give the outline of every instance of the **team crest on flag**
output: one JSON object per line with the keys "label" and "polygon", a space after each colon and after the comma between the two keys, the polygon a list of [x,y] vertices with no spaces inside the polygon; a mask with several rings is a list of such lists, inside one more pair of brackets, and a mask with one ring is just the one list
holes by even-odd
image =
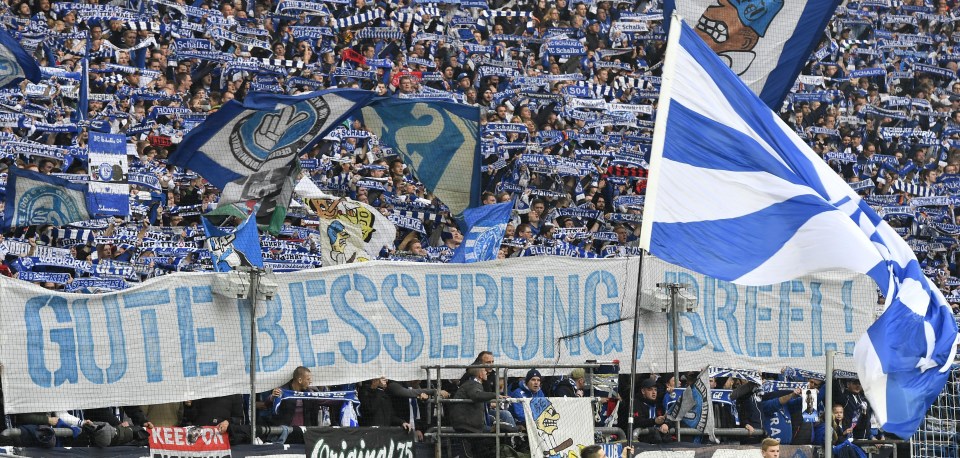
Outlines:
{"label": "team crest on flag", "polygon": [[284,161],[290,159],[323,128],[331,112],[330,107],[323,98],[318,97],[301,101],[274,111],[257,111],[245,114],[233,126],[230,136],[231,151],[237,161],[252,171],[258,171],[261,165],[270,160]]}
{"label": "team crest on flag", "polygon": [[541,397],[523,400],[523,405],[530,448],[530,456],[547,458],[577,456],[582,447],[594,444],[593,415],[591,400],[587,398],[567,397],[553,398]]}
{"label": "team crest on flag", "polygon": [[275,234],[282,225],[291,199],[299,170],[297,155],[314,144],[341,122],[353,111],[373,99],[374,95],[368,91],[343,91],[331,90],[295,96],[286,96],[263,93],[252,93],[242,102],[230,101],[186,136],[167,162],[195,171],[221,190],[220,205],[253,200],[261,203],[257,222],[268,227]]}
{"label": "team crest on flag", "polygon": [[714,432],[715,426],[711,402],[712,396],[710,386],[710,372],[708,368],[700,372],[691,387],[675,389],[681,392],[679,402],[673,404],[667,415],[668,421],[675,421],[680,420],[684,426],[694,428],[702,433],[706,433],[712,442],[718,442]]}
{"label": "team crest on flag", "polygon": [[469,209],[463,214],[467,229],[464,234],[464,240],[457,249],[451,261],[456,263],[486,261],[497,259],[498,252],[504,236],[506,227],[513,209],[514,204],[512,201],[498,204],[486,205]]}
{"label": "team crest on flag", "polygon": [[206,218],[202,218],[203,225],[207,236],[206,243],[207,248],[210,252],[214,267],[217,272],[227,272],[241,266],[263,267],[263,260],[255,218],[256,208],[233,232],[228,232],[210,223]]}
{"label": "team crest on flag", "polygon": [[7,184],[3,226],[7,228],[49,224],[56,226],[63,226],[70,223],[92,219],[90,208],[96,207],[92,198],[88,199],[87,186],[71,183],[66,180],[14,167],[10,169]]}
{"label": "team crest on flag", "polygon": [[9,86],[16,83],[21,80],[27,79],[35,83],[40,81],[41,77],[41,71],[35,59],[26,52],[17,40],[10,36],[8,32],[4,30],[0,30],[0,88]]}

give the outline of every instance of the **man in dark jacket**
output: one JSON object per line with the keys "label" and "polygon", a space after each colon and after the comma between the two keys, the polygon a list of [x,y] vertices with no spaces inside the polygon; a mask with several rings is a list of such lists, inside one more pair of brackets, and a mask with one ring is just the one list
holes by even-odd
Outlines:
{"label": "man in dark jacket", "polygon": [[[488,392],[493,393],[497,393],[499,386],[498,376],[496,371],[492,368],[484,368],[487,373],[486,379],[482,383],[483,389]],[[473,362],[472,365],[493,365],[495,361],[493,354],[489,351],[481,351]],[[510,428],[516,428],[516,423],[511,413],[506,409],[501,409],[499,420],[502,424],[506,424]],[[460,378],[460,386],[470,379],[469,370]],[[488,423],[492,423],[494,412],[489,410]]]}
{"label": "man in dark jacket", "polygon": [[741,385],[733,390],[730,398],[736,402],[741,425],[747,430],[748,436],[740,439],[741,444],[760,444],[765,434],[764,427],[765,417],[780,407],[780,398],[763,399],[761,385],[752,381],[744,381]]}
{"label": "man in dark jacket", "polygon": [[[84,425],[83,429],[85,433],[94,437],[98,436],[100,424],[109,424],[115,431],[109,445],[123,445],[136,441],[141,442],[146,440],[149,435],[147,430],[153,428],[153,424],[149,421],[139,406],[127,406],[119,408],[107,408],[87,409],[83,411],[83,419],[91,421],[93,425]],[[121,411],[130,421],[121,421],[122,416],[118,415]]]}
{"label": "man in dark jacket", "polygon": [[856,379],[847,380],[846,391],[843,396],[844,418],[848,420],[853,427],[852,434],[853,439],[873,439],[873,435],[871,429],[871,422],[873,414],[872,409],[863,391],[860,381]]}
{"label": "man in dark jacket", "polygon": [[569,376],[561,378],[556,384],[553,390],[552,397],[583,397],[586,378],[585,370],[581,368],[577,368],[572,370]]}
{"label": "man in dark jacket", "polygon": [[[318,426],[318,421],[321,405],[319,400],[315,401],[299,399],[281,401],[276,411],[268,420],[271,425],[293,427],[285,438],[284,443],[303,443],[303,436],[301,426]],[[298,392],[305,392],[316,391],[312,386],[312,373],[308,368],[301,366],[294,370],[292,379],[281,387],[274,389],[265,400],[265,408],[272,411],[275,399],[282,397],[284,390]]]}
{"label": "man in dark jacket", "polygon": [[[457,432],[474,433],[490,432],[491,428],[487,424],[487,404],[499,398],[495,393],[484,390],[483,385],[489,375],[485,368],[469,368],[466,377],[453,397],[455,399],[472,401],[453,403],[450,407],[450,423]],[[490,438],[464,438],[465,454],[470,457],[493,457],[495,453],[495,441]]]}
{"label": "man in dark jacket", "polygon": [[200,426],[216,426],[222,434],[227,434],[231,444],[239,444],[248,443],[250,438],[250,426],[241,425],[244,416],[243,405],[243,399],[241,395],[228,395],[219,397],[207,398],[185,402],[186,409],[184,415],[185,421],[191,425]]}
{"label": "man in dark jacket", "polygon": [[361,427],[380,426],[384,427],[395,426],[401,426],[408,431],[412,428],[407,420],[394,411],[394,404],[387,391],[389,380],[385,377],[380,377],[364,383],[358,394],[360,402],[360,415],[359,422]]}
{"label": "man in dark jacket", "polygon": [[453,398],[470,400],[470,403],[453,403],[450,409],[450,415],[451,425],[460,432],[478,433],[487,431],[486,416],[486,404],[498,398],[495,393],[485,391],[482,384],[487,380],[488,372],[483,368],[471,368],[466,371],[469,377],[460,386]]}
{"label": "man in dark jacket", "polygon": [[[423,440],[423,431],[430,426],[426,421],[429,406],[424,402],[437,394],[437,389],[420,388],[421,381],[400,382],[389,380],[386,391],[393,405],[394,412],[413,427],[419,440]],[[449,392],[440,389],[440,396],[445,399],[450,397]]]}
{"label": "man in dark jacket", "polygon": [[[652,443],[659,443],[668,441],[669,435],[669,428],[661,406],[657,401],[657,389],[656,382],[650,378],[646,378],[639,383],[639,395],[634,404],[634,431],[641,431],[640,441]],[[629,404],[625,401],[621,403],[618,426],[626,432],[628,430]]]}

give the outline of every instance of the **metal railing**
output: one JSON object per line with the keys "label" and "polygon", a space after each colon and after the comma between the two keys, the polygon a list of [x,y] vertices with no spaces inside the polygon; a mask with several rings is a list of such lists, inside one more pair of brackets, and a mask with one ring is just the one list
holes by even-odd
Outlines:
{"label": "metal railing", "polygon": [[910,441],[904,440],[853,440],[854,444],[861,447],[868,456],[873,456],[880,453],[880,449],[888,448],[892,450],[892,458],[898,458],[898,445],[910,444]]}
{"label": "metal railing", "polygon": [[[440,392],[443,371],[453,369],[466,370],[474,368],[481,368],[497,370],[502,370],[502,375],[498,374],[498,380],[503,380],[502,394],[500,391],[501,387],[496,387],[496,394],[501,394],[506,398],[507,382],[510,370],[529,370],[539,367],[532,365],[514,365],[497,364],[483,365],[438,365],[421,367],[427,372],[427,380],[433,380],[437,389],[432,401],[438,405],[436,427],[430,429],[424,434],[425,438],[433,430],[432,436],[435,440],[435,458],[442,458],[443,437],[458,438],[481,438],[486,437],[495,439],[496,456],[499,458],[502,437],[525,436],[525,433],[501,433],[500,411],[500,400],[511,400],[510,398],[493,400],[495,405],[493,426],[494,430],[489,433],[469,433],[445,432],[453,429],[443,427],[443,412],[442,405],[447,403],[468,402],[474,402],[469,400],[443,399]],[[618,364],[613,361],[606,362],[590,361],[582,364],[566,365],[551,365],[549,369],[584,369],[588,378],[592,379],[593,372],[602,366],[608,366]],[[590,389],[590,398],[594,397],[594,391],[592,383]]]}
{"label": "metal railing", "polygon": [[[21,436],[21,432],[20,428],[8,428],[0,432],[0,437],[12,439],[17,439]],[[52,428],[55,436],[60,438],[64,438],[73,437],[73,430],[69,428]]]}
{"label": "metal railing", "polygon": [[[760,429],[755,429],[752,433],[744,428],[714,428],[714,434],[718,437],[757,437],[761,438],[767,436],[764,430]],[[707,436],[707,434],[695,428],[681,427],[679,433],[684,436]],[[650,428],[634,429],[634,439],[636,440],[644,436],[651,434]],[[676,428],[669,428],[668,434],[676,435],[677,431]]]}

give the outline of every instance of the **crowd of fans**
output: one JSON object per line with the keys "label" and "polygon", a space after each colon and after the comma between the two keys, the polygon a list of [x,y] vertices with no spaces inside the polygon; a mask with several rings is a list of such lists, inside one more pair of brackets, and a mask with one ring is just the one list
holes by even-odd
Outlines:
{"label": "crowd of fans", "polygon": [[[662,58],[663,34],[657,31],[660,14],[645,2],[551,3],[408,4],[352,2],[197,2],[193,5],[149,0],[122,4],[25,2],[9,5],[2,20],[42,65],[45,81],[4,92],[5,106],[23,109],[3,123],[7,154],[0,168],[15,166],[72,179],[89,174],[86,156],[90,130],[126,134],[128,141],[131,216],[89,221],[64,227],[36,226],[13,229],[4,243],[9,271],[48,287],[76,291],[107,290],[167,272],[210,270],[209,254],[204,248],[200,215],[217,208],[218,190],[197,175],[164,162],[186,134],[229,100],[242,100],[251,91],[297,94],[329,88],[359,88],[390,96],[452,101],[480,107],[483,142],[485,203],[515,201],[516,209],[501,249],[500,256],[551,255],[605,257],[636,254],[644,178],[657,76],[648,68]],[[443,205],[418,181],[391,147],[368,133],[360,120],[349,120],[301,157],[302,174],[325,192],[371,204],[386,216],[400,215],[396,243],[382,247],[378,258],[446,263],[463,238]],[[321,265],[316,246],[301,243],[317,233],[314,213],[296,197],[279,236],[263,235],[265,260],[278,272]],[[82,88],[83,64],[89,67],[88,87]]]}
{"label": "crowd of fans", "polygon": [[[419,3],[199,1],[192,5],[170,1],[55,3],[41,1],[6,4],[0,19],[43,66],[45,81],[3,91],[3,168],[19,167],[71,178],[89,174],[86,158],[89,130],[126,134],[128,141],[131,215],[62,226],[29,226],[6,233],[4,270],[52,288],[75,291],[108,290],[168,272],[211,270],[199,216],[217,208],[218,190],[192,172],[164,162],[186,134],[228,101],[241,100],[251,91],[297,94],[328,88],[359,88],[390,96],[453,101],[481,108],[484,204],[512,201],[516,207],[498,256],[614,257],[636,255],[664,40],[661,6],[655,2],[496,1]],[[927,271],[949,295],[957,287],[956,236],[960,234],[951,196],[960,190],[960,86],[954,28],[955,4],[941,0],[931,4],[914,1],[890,8],[883,2],[851,2],[839,8],[779,114],[909,240]],[[444,206],[420,183],[390,146],[365,131],[361,120],[349,120],[301,157],[302,174],[325,192],[371,204],[398,226],[396,240],[377,254],[380,259],[446,263],[463,238]],[[263,235],[265,259],[277,272],[321,266],[317,245],[305,242],[318,233],[314,213],[296,197],[279,236]],[[82,63],[89,66],[88,88],[81,88]]]}
{"label": "crowd of fans", "polygon": [[[328,88],[360,88],[388,96],[452,101],[480,108],[485,204],[515,201],[515,212],[500,250],[501,257],[544,255],[606,257],[635,255],[644,200],[645,178],[665,42],[661,4],[645,1],[510,0],[439,2],[340,0],[323,1],[153,0],[63,2],[0,1],[0,21],[43,66],[44,81],[0,92],[0,173],[14,166],[63,177],[87,176],[86,152],[90,130],[127,135],[131,215],[67,225],[18,227],[5,234],[0,250],[6,257],[0,271],[56,290],[111,291],[166,272],[211,270],[199,216],[217,208],[218,192],[195,173],[165,164],[185,134],[230,100],[242,100],[252,91],[297,94]],[[953,208],[960,188],[960,33],[954,33],[958,3],[950,0],[867,1],[841,5],[778,114],[906,238],[929,274],[952,300],[960,284],[956,256],[960,222]],[[302,174],[324,191],[374,205],[383,215],[416,215],[422,225],[399,218],[396,242],[379,253],[381,259],[446,263],[463,238],[445,210],[388,145],[369,134],[359,120],[350,120],[301,157]],[[320,266],[317,247],[302,243],[316,232],[314,214],[297,197],[279,236],[263,235],[265,259],[278,271]],[[198,406],[172,405],[161,413],[128,412],[125,425],[111,412],[95,422],[139,428],[165,415],[176,425],[197,417]],[[207,419],[234,419],[237,398],[199,407],[226,410]],[[50,411],[19,423],[48,426],[69,417]],[[373,400],[393,382],[381,381],[360,389]],[[518,394],[537,392],[528,377],[515,387]],[[860,412],[858,426],[840,436],[870,429]],[[762,429],[742,413],[738,426]],[[835,417],[842,425],[854,416],[845,410]],[[650,404],[671,391],[667,381]],[[84,63],[90,68],[86,84],[82,84]],[[427,392],[393,390],[418,396]]]}

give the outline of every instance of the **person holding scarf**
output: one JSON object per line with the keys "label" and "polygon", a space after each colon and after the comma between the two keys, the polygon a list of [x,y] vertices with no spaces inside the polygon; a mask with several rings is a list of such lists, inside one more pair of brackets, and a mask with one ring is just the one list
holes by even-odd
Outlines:
{"label": "person holding scarf", "polygon": [[[287,436],[283,438],[283,443],[303,443],[303,434],[301,426],[319,426],[319,415],[321,408],[320,402],[301,399],[282,401],[275,412],[268,419],[269,424],[276,426],[283,426],[292,427]],[[274,389],[265,400],[266,408],[272,407],[275,399],[283,396],[283,390],[299,392],[306,392],[317,391],[312,386],[312,373],[308,368],[301,366],[295,369],[291,380],[282,386]]]}

